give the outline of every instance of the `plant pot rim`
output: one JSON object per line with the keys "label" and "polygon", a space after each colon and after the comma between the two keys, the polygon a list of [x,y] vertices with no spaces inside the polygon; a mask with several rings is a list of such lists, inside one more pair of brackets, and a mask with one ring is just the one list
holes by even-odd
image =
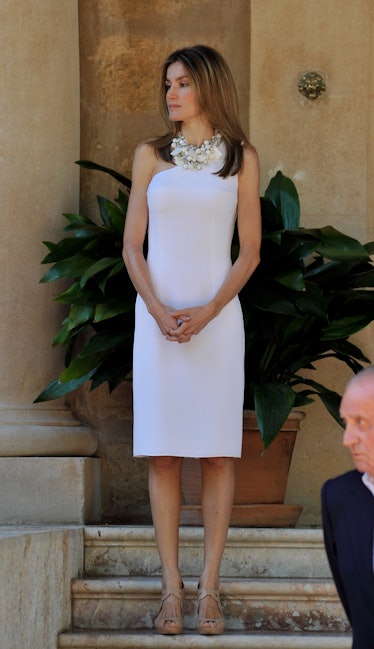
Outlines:
{"label": "plant pot rim", "polygon": [[[300,424],[301,420],[305,418],[305,413],[301,411],[295,410],[291,410],[291,411],[281,427],[276,437],[279,435],[290,432],[291,431],[298,432],[300,428]],[[247,433],[253,431],[251,432],[259,431],[255,410],[245,409],[243,411],[243,432]]]}
{"label": "plant pot rim", "polygon": [[[303,411],[295,410],[291,410],[287,418],[288,419],[300,420],[304,419],[306,415]],[[256,418],[256,414],[255,410],[249,409],[243,409],[243,416]]]}

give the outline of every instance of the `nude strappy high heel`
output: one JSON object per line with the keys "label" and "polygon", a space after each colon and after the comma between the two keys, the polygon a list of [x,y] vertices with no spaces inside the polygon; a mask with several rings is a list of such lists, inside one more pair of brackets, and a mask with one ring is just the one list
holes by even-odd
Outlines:
{"label": "nude strappy high heel", "polygon": [[[154,626],[157,632],[157,633],[165,635],[177,635],[183,633],[183,612],[184,590],[184,585],[179,589],[164,589],[162,594],[159,612],[158,612],[154,621]],[[180,600],[180,614],[174,617],[166,616],[163,610],[163,605],[166,599],[171,596],[173,596]]]}
{"label": "nude strappy high heel", "polygon": [[[222,616],[222,612],[219,591],[214,589],[201,589],[198,586],[198,612],[197,633],[205,635],[218,635],[223,633],[224,629],[224,620]],[[217,618],[203,618],[200,612],[200,603],[208,596],[213,598],[216,601],[218,609],[221,614],[221,617]],[[211,626],[206,626],[208,622]]]}

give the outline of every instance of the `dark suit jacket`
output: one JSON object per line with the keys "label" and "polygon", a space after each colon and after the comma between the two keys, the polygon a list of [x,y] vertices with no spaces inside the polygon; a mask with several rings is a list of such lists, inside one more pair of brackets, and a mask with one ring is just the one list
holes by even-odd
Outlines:
{"label": "dark suit jacket", "polygon": [[374,498],[362,481],[362,474],[355,470],[326,482],[322,489],[322,514],[325,544],[330,566],[339,595],[353,630],[353,649],[374,649],[374,584],[373,559]]}

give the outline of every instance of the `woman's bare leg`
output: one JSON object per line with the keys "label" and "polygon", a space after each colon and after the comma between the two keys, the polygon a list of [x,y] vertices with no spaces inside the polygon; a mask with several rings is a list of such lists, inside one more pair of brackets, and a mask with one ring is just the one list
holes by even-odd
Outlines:
{"label": "woman's bare leg", "polygon": [[[181,499],[181,471],[183,458],[163,456],[159,457],[151,457],[149,461],[149,490],[151,507],[156,539],[162,570],[163,589],[176,590],[181,588],[181,578],[178,565],[179,526]],[[170,620],[180,615],[180,600],[173,596],[169,596],[162,605],[162,616],[165,620],[164,625],[170,628],[175,624]]]}
{"label": "woman's bare leg", "polygon": [[[200,579],[200,589],[213,590],[218,589],[220,568],[232,512],[235,481],[234,458],[220,457],[218,458],[201,458],[202,484],[202,510],[204,529],[204,561],[202,573]],[[204,618],[219,619],[220,613],[216,601],[211,597],[206,597],[201,603],[200,616]],[[215,626],[208,622],[206,627]]]}

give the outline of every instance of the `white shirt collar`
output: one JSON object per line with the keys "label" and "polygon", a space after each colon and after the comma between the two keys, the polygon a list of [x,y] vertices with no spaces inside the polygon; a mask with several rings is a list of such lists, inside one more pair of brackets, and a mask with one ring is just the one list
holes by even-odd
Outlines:
{"label": "white shirt collar", "polygon": [[362,480],[364,484],[369,490],[372,494],[374,497],[374,480],[369,474],[365,472],[362,476]]}

